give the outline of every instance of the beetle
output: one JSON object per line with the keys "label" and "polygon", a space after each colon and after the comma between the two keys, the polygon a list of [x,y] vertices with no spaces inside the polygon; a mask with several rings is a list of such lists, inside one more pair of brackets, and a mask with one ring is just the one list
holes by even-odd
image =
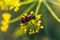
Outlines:
{"label": "beetle", "polygon": [[28,15],[27,15],[21,18],[20,20],[22,23],[26,23],[30,21],[31,19],[35,19],[35,15],[34,14],[30,14]]}

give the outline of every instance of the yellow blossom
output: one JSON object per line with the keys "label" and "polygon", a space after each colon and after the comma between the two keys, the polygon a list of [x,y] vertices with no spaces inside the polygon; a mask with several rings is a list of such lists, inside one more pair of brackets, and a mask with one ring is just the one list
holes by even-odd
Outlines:
{"label": "yellow blossom", "polygon": [[[32,19],[25,23],[22,23],[25,25],[20,24],[23,26],[20,26],[20,27],[24,26],[23,27],[24,32],[28,32],[30,35],[33,34],[38,33],[41,27],[41,29],[45,28],[42,26],[41,25],[41,14],[34,15],[33,11],[32,10],[31,15],[29,16],[33,17],[34,16],[30,16],[32,15],[32,12],[35,17],[36,18]],[[29,14],[24,14],[27,16]]]}
{"label": "yellow blossom", "polygon": [[24,33],[26,33],[27,29],[24,29]]}
{"label": "yellow blossom", "polygon": [[10,10],[12,10],[14,7],[15,6],[10,6]]}
{"label": "yellow blossom", "polygon": [[1,30],[4,32],[6,32],[8,28],[10,19],[11,18],[11,14],[7,13],[3,13],[2,16],[3,20],[1,21],[2,27],[1,25]]}
{"label": "yellow blossom", "polygon": [[2,26],[1,29],[4,33],[5,32],[8,30],[8,25],[4,25],[6,26]]}
{"label": "yellow blossom", "polygon": [[38,31],[40,30],[36,30],[36,33],[40,32]]}
{"label": "yellow blossom", "polygon": [[0,7],[3,6],[3,1],[0,1]]}
{"label": "yellow blossom", "polygon": [[41,23],[41,20],[38,20],[38,23]]}
{"label": "yellow blossom", "polygon": [[32,22],[34,25],[35,21],[36,20],[31,20],[31,24]]}
{"label": "yellow blossom", "polygon": [[33,29],[32,33],[34,34],[35,33]]}
{"label": "yellow blossom", "polygon": [[39,0],[40,3],[42,3],[42,0]]}
{"label": "yellow blossom", "polygon": [[37,26],[40,26],[40,23],[37,23]]}
{"label": "yellow blossom", "polygon": [[41,22],[41,20],[38,20],[37,25],[38,26],[42,25],[40,24]]}
{"label": "yellow blossom", "polygon": [[2,14],[3,19],[5,20],[3,21],[9,21],[11,17],[11,14],[7,13],[3,13],[5,14]]}
{"label": "yellow blossom", "polygon": [[31,16],[34,12],[35,11],[31,11]]}
{"label": "yellow blossom", "polygon": [[16,12],[20,9],[17,7],[13,9],[15,10],[14,11]]}
{"label": "yellow blossom", "polygon": [[42,15],[40,14],[41,15],[36,15],[36,18],[39,19],[40,19]]}
{"label": "yellow blossom", "polygon": [[27,16],[26,12],[24,15],[25,16]]}
{"label": "yellow blossom", "polygon": [[30,36],[32,33],[33,32],[29,32]]}
{"label": "yellow blossom", "polygon": [[28,30],[31,31],[32,31],[32,29]]}
{"label": "yellow blossom", "polygon": [[39,28],[43,29],[45,27],[42,26]]}
{"label": "yellow blossom", "polygon": [[1,10],[5,10],[5,7],[3,6],[1,6]]}
{"label": "yellow blossom", "polygon": [[22,23],[19,25],[23,26],[25,24]]}
{"label": "yellow blossom", "polygon": [[19,7],[20,5],[20,4],[19,0],[17,1],[17,0],[13,2],[15,3],[13,3],[15,7]]}
{"label": "yellow blossom", "polygon": [[18,11],[20,6],[21,6],[20,0],[1,0],[0,3],[1,10],[6,10],[6,9],[10,10],[14,9],[15,13],[16,12]]}

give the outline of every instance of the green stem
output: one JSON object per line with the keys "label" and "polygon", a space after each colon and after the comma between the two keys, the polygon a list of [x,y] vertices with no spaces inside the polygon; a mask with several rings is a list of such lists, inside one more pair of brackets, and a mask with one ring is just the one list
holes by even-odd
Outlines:
{"label": "green stem", "polygon": [[36,16],[38,12],[41,4],[40,0],[38,2],[38,3],[35,14]]}
{"label": "green stem", "polygon": [[20,3],[23,5],[28,4],[34,2],[39,1],[37,0],[34,0],[30,1],[26,1]]}
{"label": "green stem", "polygon": [[12,23],[18,21],[24,13],[27,13],[35,6],[36,2],[34,3],[27,8],[26,11],[25,11],[20,15],[16,18],[10,21],[9,23]]}
{"label": "green stem", "polygon": [[58,6],[60,6],[60,3],[59,2],[51,1],[48,0],[48,2],[49,2]]}
{"label": "green stem", "polygon": [[47,2],[44,2],[45,5],[50,12],[53,17],[59,22],[60,22],[60,19],[59,18],[54,12],[48,4]]}

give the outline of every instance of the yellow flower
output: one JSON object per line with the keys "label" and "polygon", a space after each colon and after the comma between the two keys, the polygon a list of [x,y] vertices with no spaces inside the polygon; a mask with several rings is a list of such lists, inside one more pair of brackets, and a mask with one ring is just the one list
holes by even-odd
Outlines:
{"label": "yellow flower", "polygon": [[39,0],[40,3],[42,3],[42,0]]}
{"label": "yellow flower", "polygon": [[42,25],[40,24],[41,22],[41,20],[38,20],[37,25],[38,26]]}
{"label": "yellow flower", "polygon": [[24,15],[25,16],[27,16],[26,12]]}
{"label": "yellow flower", "polygon": [[13,6],[18,7],[20,6],[20,4],[19,0],[15,0],[17,1],[14,1]]}
{"label": "yellow flower", "polygon": [[3,6],[1,6],[1,10],[5,10],[5,7]]}
{"label": "yellow flower", "polygon": [[11,14],[7,13],[3,13],[5,14],[2,14],[3,19],[5,20],[3,21],[9,21],[11,17]]}
{"label": "yellow flower", "polygon": [[32,33],[33,32],[29,32],[30,36]]}
{"label": "yellow flower", "polygon": [[32,33],[34,34],[35,32],[33,29]]}
{"label": "yellow flower", "polygon": [[36,15],[36,19],[40,19],[42,15],[40,14],[41,15]]}
{"label": "yellow flower", "polygon": [[36,21],[32,19],[31,22],[32,23],[34,24],[35,22]]}
{"label": "yellow flower", "polygon": [[21,6],[21,3],[18,1],[14,1],[13,6],[10,7],[10,9],[11,11],[14,7],[14,11],[17,12],[18,11],[20,6]]}
{"label": "yellow flower", "polygon": [[[39,30],[44,28],[45,27],[41,26],[41,16],[43,15],[40,14],[36,15],[35,14],[35,18],[34,18],[33,17],[33,16],[31,16],[32,15],[34,15],[33,11],[32,10],[31,14],[30,16],[32,17],[31,18],[33,18],[33,19],[31,19],[29,21],[25,23],[21,23],[20,26],[20,27],[24,26],[23,27],[24,32],[28,32],[30,34],[34,34],[39,32]],[[26,16],[28,15],[27,13]],[[29,19],[29,18],[28,17],[28,19]],[[25,21],[25,20],[24,19],[24,21]]]}
{"label": "yellow flower", "polygon": [[20,6],[21,6],[20,0],[1,0],[0,3],[1,10],[6,10],[6,9],[10,10],[14,9],[15,13],[16,12],[18,11]]}
{"label": "yellow flower", "polygon": [[43,29],[45,27],[42,26],[39,28]]}
{"label": "yellow flower", "polygon": [[40,32],[38,31],[40,30],[36,30],[36,33]]}
{"label": "yellow flower", "polygon": [[25,27],[24,32],[25,34],[27,30],[27,29]]}
{"label": "yellow flower", "polygon": [[10,10],[12,10],[14,7],[15,6],[10,6]]}
{"label": "yellow flower", "polygon": [[7,13],[3,13],[2,16],[3,20],[1,21],[2,27],[1,25],[1,30],[4,32],[6,32],[8,28],[10,19],[11,18],[11,14]]}
{"label": "yellow flower", "polygon": [[31,13],[31,15],[35,12],[33,11],[29,12]]}
{"label": "yellow flower", "polygon": [[3,0],[6,5],[10,5],[16,0]]}
{"label": "yellow flower", "polygon": [[25,24],[21,23],[20,26],[23,26]]}
{"label": "yellow flower", "polygon": [[3,6],[3,1],[0,1],[0,7]]}
{"label": "yellow flower", "polygon": [[1,30],[4,32],[7,32],[8,28],[8,23],[7,25],[1,26]]}
{"label": "yellow flower", "polygon": [[20,9],[17,7],[13,9],[15,10],[14,11],[16,12]]}
{"label": "yellow flower", "polygon": [[37,26],[40,26],[40,23],[37,23]]}

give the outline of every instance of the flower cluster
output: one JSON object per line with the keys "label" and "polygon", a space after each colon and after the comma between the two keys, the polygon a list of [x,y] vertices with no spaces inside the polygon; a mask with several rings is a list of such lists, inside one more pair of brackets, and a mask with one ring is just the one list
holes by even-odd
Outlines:
{"label": "flower cluster", "polygon": [[15,13],[17,10],[18,12],[20,5],[21,7],[20,0],[0,0],[0,6],[1,10],[5,10],[8,9],[10,10],[14,9]]}
{"label": "flower cluster", "polygon": [[2,23],[1,30],[4,32],[6,32],[8,28],[10,19],[11,18],[11,14],[7,13],[3,13],[2,16],[3,20],[0,22]]}
{"label": "flower cluster", "polygon": [[[33,11],[31,13],[30,16],[25,14],[24,18],[23,18],[25,22],[24,23],[22,22],[20,23],[20,27],[23,29],[25,33],[28,32],[30,34],[38,33],[40,29],[43,29],[44,28],[43,25],[41,25],[41,17],[42,15],[41,14],[35,15],[34,19],[33,16],[31,16],[33,14],[35,13]],[[26,16],[29,16],[28,19],[29,19],[29,17],[32,17],[32,19],[29,20],[29,21],[26,22],[26,18],[25,18]],[[24,18],[25,18],[25,19]]]}

